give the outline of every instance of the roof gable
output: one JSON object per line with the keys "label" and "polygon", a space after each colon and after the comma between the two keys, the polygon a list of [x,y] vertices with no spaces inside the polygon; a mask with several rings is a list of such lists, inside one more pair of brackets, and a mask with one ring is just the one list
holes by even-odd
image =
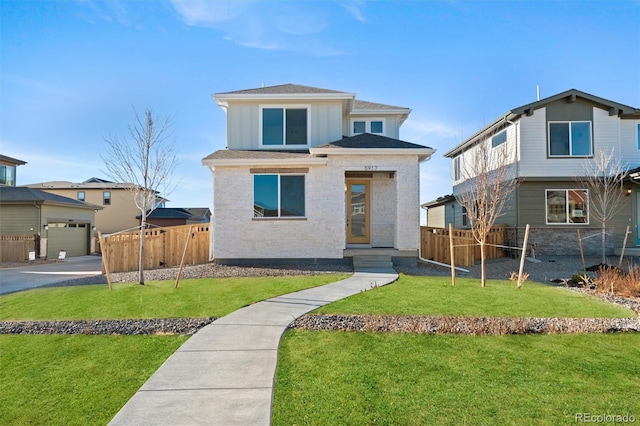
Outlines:
{"label": "roof gable", "polygon": [[536,110],[558,101],[565,100],[570,103],[575,101],[579,98],[584,100],[602,109],[609,111],[609,115],[625,116],[640,115],[640,110],[630,106],[622,104],[604,98],[598,97],[575,89],[571,89],[552,96],[509,110],[490,124],[486,126],[444,154],[445,157],[451,158],[473,145],[479,140],[485,138],[493,132],[499,131],[501,126],[504,126],[511,121],[517,120],[523,115],[529,116],[534,114]]}

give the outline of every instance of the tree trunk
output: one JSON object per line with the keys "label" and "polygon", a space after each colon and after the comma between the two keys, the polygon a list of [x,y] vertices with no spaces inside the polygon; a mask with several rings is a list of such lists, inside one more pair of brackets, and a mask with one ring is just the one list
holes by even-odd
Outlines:
{"label": "tree trunk", "polygon": [[145,238],[146,218],[143,212],[140,230],[139,247],[139,284],[144,286],[144,242]]}
{"label": "tree trunk", "polygon": [[486,287],[486,277],[485,256],[485,242],[481,242],[480,244],[481,258],[481,285],[483,288]]}
{"label": "tree trunk", "polygon": [[601,262],[602,264],[606,264],[606,258],[605,254],[606,248],[606,221],[602,220],[601,239]]}

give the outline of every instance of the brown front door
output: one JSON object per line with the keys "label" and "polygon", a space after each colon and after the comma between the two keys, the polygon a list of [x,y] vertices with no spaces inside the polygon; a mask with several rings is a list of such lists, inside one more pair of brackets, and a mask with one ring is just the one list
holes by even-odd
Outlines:
{"label": "brown front door", "polygon": [[370,244],[370,181],[366,180],[349,180],[346,181],[347,189],[347,244]]}

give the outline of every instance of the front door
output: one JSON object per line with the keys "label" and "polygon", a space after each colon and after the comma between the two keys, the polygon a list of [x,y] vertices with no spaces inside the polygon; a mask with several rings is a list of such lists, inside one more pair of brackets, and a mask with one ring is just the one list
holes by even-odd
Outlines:
{"label": "front door", "polygon": [[352,180],[348,179],[346,183],[347,187],[347,244],[370,244],[370,181],[366,180]]}

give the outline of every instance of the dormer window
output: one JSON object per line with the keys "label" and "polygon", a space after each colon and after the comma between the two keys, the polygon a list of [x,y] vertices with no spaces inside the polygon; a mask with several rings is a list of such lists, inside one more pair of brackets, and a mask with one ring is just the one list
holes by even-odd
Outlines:
{"label": "dormer window", "polygon": [[308,144],[308,108],[294,107],[261,107],[260,111],[261,147],[271,147],[286,146],[291,148],[306,147]]}
{"label": "dormer window", "polygon": [[352,120],[352,135],[355,135],[365,133],[380,134],[384,134],[384,120]]}

